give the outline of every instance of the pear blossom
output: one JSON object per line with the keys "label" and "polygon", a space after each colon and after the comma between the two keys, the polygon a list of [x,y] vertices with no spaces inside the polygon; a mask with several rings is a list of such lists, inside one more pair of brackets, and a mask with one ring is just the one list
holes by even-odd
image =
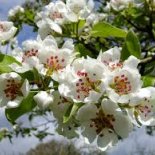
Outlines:
{"label": "pear blossom", "polygon": [[13,108],[18,107],[23,99],[23,98],[27,97],[27,96],[29,92],[29,83],[27,79],[23,81],[22,78],[16,73],[12,72],[10,73],[4,73],[0,75],[0,87],[1,85],[0,94],[0,106],[7,106],[9,108]]}
{"label": "pear blossom", "polygon": [[107,17],[107,15],[102,13],[103,14],[99,13],[94,13],[96,12],[92,13],[86,18],[86,21],[87,25],[94,25],[101,21]]}
{"label": "pear blossom", "polygon": [[140,62],[140,60],[133,56],[131,56],[126,60],[123,62],[122,63],[120,56],[121,58],[121,48],[115,47],[113,48],[112,48],[104,52],[101,51],[97,58],[98,61],[103,63],[103,64],[107,71],[111,71],[110,72],[122,69],[123,68],[131,68],[136,71],[136,69],[138,73],[138,71],[137,67],[139,62]]}
{"label": "pear blossom", "polygon": [[67,0],[66,3],[67,7],[74,13],[78,21],[80,19],[85,19],[93,12],[94,6],[95,5],[93,1],[94,0],[78,0],[80,1],[74,0]]}
{"label": "pear blossom", "polygon": [[51,31],[52,32],[50,27],[48,23],[44,20],[39,20],[37,23],[37,25],[39,29],[38,28],[38,33],[42,39],[45,39],[47,35],[48,36],[50,33],[51,35]]}
{"label": "pear blossom", "polygon": [[130,118],[135,125],[139,126],[139,124],[137,123],[143,124],[141,125],[154,126],[155,124],[155,117],[154,119],[155,111],[155,95],[154,97],[155,92],[155,88],[151,87],[146,87],[148,88],[143,88],[141,89],[135,94],[133,96],[130,100],[129,104],[129,108],[127,110]]}
{"label": "pear blossom", "polygon": [[12,9],[9,10],[8,15],[9,17],[13,17],[14,16],[18,13],[24,13],[24,8],[18,5],[16,6]]}
{"label": "pear blossom", "polygon": [[74,22],[76,21],[75,16],[71,11],[69,11],[65,3],[59,0],[55,2],[52,2],[46,6],[44,11],[42,11],[39,15],[41,18],[42,19],[38,21],[37,24],[40,30],[38,31],[42,31],[43,28],[44,30],[45,25],[51,29],[52,30],[56,32],[61,34],[62,32],[62,30],[61,25],[62,25],[68,22]]}
{"label": "pear blossom", "polygon": [[116,47],[110,49],[109,50],[102,53],[102,50],[100,53],[97,58],[98,61],[103,63],[103,65],[108,69],[106,70],[110,70],[112,71],[118,68],[120,68],[124,65],[123,64],[120,60],[121,52],[120,53],[120,48]]}
{"label": "pear blossom", "polygon": [[[51,36],[47,39],[49,40],[45,43],[47,43],[45,47],[44,45],[43,47],[38,53],[38,57],[40,61],[40,63],[44,65],[44,67],[41,72],[41,74],[45,75],[52,76],[53,79],[57,80],[60,72],[62,72],[65,67],[72,62],[75,56],[74,49],[73,40],[71,39],[66,40],[61,48],[58,48],[58,45],[55,39]],[[49,46],[47,46],[48,43]]]}
{"label": "pear blossom", "polygon": [[100,63],[94,59],[88,57],[87,59],[81,58],[75,60],[70,67],[66,67],[66,70],[62,73],[59,87],[59,91],[62,96],[72,98],[74,102],[85,102],[83,103],[97,102],[97,101],[102,95],[104,91],[103,80],[102,82],[102,77],[104,70],[101,63]]}
{"label": "pear blossom", "polygon": [[13,70],[19,73],[23,73],[27,71],[31,70],[35,67],[36,68],[41,68],[42,66],[40,64],[38,57],[38,51],[41,49],[42,45],[43,44],[39,44],[41,43],[35,40],[28,40],[24,42],[23,42],[22,46],[23,46],[22,50],[21,48],[16,48],[12,53],[12,55],[23,65],[19,65],[15,63],[12,63],[10,66]]}
{"label": "pear blossom", "polygon": [[113,9],[117,11],[119,11],[123,9],[128,7],[130,5],[128,4],[133,4],[134,2],[134,0],[110,0],[110,4]]}
{"label": "pear blossom", "polygon": [[15,34],[17,30],[17,28],[13,26],[13,23],[12,22],[4,21],[0,21],[0,42],[5,41],[7,41],[12,38]]}
{"label": "pear blossom", "polygon": [[104,150],[108,147],[114,145],[118,140],[118,136],[121,136],[119,137],[124,138],[128,136],[129,132],[131,132],[133,127],[132,123],[130,121],[127,116],[123,114],[117,104],[108,99],[103,99],[101,105],[101,107],[97,107],[96,105],[92,104],[86,104],[80,108],[78,112],[76,117],[80,122],[81,126],[84,128],[82,132],[82,135],[87,138],[90,143],[94,142],[95,138],[96,139],[98,147],[104,149]]}
{"label": "pear blossom", "polygon": [[45,91],[40,91],[33,97],[35,102],[36,102],[39,108],[44,109],[48,108],[53,102],[54,98],[52,94],[52,92],[55,90],[50,90],[50,92],[49,93]]}
{"label": "pear blossom", "polygon": [[107,94],[110,99],[115,102],[120,103],[128,103],[133,94],[139,91],[140,88],[141,90],[142,84],[141,77],[137,70],[132,69],[132,68],[127,67],[125,68],[120,69],[122,70],[117,70],[112,73],[105,76],[105,85]]}

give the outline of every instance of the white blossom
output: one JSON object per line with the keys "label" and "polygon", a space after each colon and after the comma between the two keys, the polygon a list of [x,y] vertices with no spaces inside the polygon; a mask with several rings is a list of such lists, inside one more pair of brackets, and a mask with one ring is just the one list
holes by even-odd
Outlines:
{"label": "white blossom", "polygon": [[13,38],[13,37],[15,34],[17,30],[17,28],[13,26],[13,23],[12,22],[4,21],[0,21],[0,42],[7,41],[12,38]]}
{"label": "white blossom", "polygon": [[41,74],[46,75],[52,76],[53,79],[57,80],[59,76],[59,73],[62,72],[65,67],[73,61],[75,55],[74,50],[73,40],[71,39],[66,40],[61,48],[59,48],[57,43],[55,39],[51,36],[50,37],[46,37],[46,39],[44,41],[42,49],[38,52],[38,57],[40,61],[44,66],[44,67],[41,72]]}
{"label": "white blossom", "polygon": [[126,67],[119,70],[117,70],[106,76],[105,77],[105,83],[106,91],[107,93],[109,98],[113,101],[119,103],[128,103],[132,95],[137,92],[141,89],[142,85],[141,77],[137,70],[135,70],[131,68]]}
{"label": "white blossom", "polygon": [[39,41],[33,40],[28,40],[24,42],[23,42],[22,46],[23,46],[22,50],[21,48],[16,48],[12,53],[12,55],[23,65],[19,65],[16,63],[12,63],[10,66],[13,70],[19,73],[23,73],[27,71],[32,70],[34,67],[38,69],[38,71],[41,67],[42,69],[42,65],[41,65],[39,60],[38,57],[38,51],[41,50],[42,45]]}
{"label": "white blossom", "polygon": [[81,58],[77,59],[73,62],[71,66],[67,67],[65,71],[61,74],[61,80],[59,80],[60,84],[59,87],[59,91],[61,95],[72,98],[75,102],[83,102],[88,103],[93,102],[97,102],[97,101],[102,95],[104,91],[103,83],[102,81],[102,77],[104,70],[101,63],[98,62],[94,59],[88,57],[87,59]]}
{"label": "white blossom", "polygon": [[66,3],[67,7],[74,13],[78,21],[80,19],[85,19],[92,13],[94,8],[94,4],[93,0],[78,0],[80,1],[74,0],[67,0]]}
{"label": "white blossom", "polygon": [[132,69],[138,72],[138,71],[137,67],[139,62],[140,62],[140,60],[133,56],[131,56],[126,60],[123,62],[121,60],[121,48],[115,47],[113,48],[112,48],[104,52],[101,51],[98,57],[97,58],[98,61],[103,63],[103,64],[107,71],[113,72],[114,71],[121,70],[123,67],[124,69],[127,68]]}
{"label": "white blossom", "polygon": [[9,73],[4,73],[0,75],[0,87],[1,85],[0,94],[0,106],[7,106],[9,108],[13,108],[18,107],[23,99],[23,98],[27,97],[27,96],[29,92],[29,85],[28,80],[24,80],[23,82],[22,78],[16,73],[13,72]]}
{"label": "white blossom", "polygon": [[130,108],[127,109],[129,116],[132,121],[135,125],[139,126],[138,121],[137,123],[137,119],[142,125],[153,126],[155,125],[155,120],[154,116],[155,112],[155,88],[151,87],[146,87],[148,88],[143,88],[139,90],[136,94],[134,94],[130,100],[129,104]]}
{"label": "white blossom", "polygon": [[24,8],[18,5],[13,8],[9,10],[8,15],[9,17],[13,17],[14,16],[18,13],[24,13]]}
{"label": "white blossom", "polygon": [[134,0],[110,0],[110,4],[113,9],[117,11],[119,11],[123,9],[128,7],[130,5],[128,4],[133,4],[134,2]]}
{"label": "white blossom", "polygon": [[90,143],[94,141],[97,137],[97,143],[98,147],[105,150],[106,148],[115,144],[118,140],[118,136],[124,138],[128,136],[129,132],[131,132],[133,127],[132,124],[128,118],[128,117],[123,114],[119,108],[117,104],[108,99],[104,99],[102,102],[101,107],[99,108],[97,108],[97,106],[93,104],[86,104],[80,108],[77,114],[77,119],[80,121],[81,125],[84,129],[82,133],[83,136],[87,138]]}
{"label": "white blossom", "polygon": [[62,30],[61,25],[62,25],[68,22],[74,22],[76,21],[75,16],[71,11],[69,11],[65,3],[59,0],[55,2],[52,2],[45,7],[44,11],[43,11],[40,13],[38,18],[40,18],[40,19],[37,23],[37,24],[39,28],[40,34],[44,28],[44,27],[48,27],[48,28],[50,32],[50,29],[56,32],[61,34],[62,32]]}

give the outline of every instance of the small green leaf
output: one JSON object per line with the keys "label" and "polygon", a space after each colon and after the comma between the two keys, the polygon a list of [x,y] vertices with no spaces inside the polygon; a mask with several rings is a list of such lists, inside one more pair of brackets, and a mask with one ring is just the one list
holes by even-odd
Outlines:
{"label": "small green leaf", "polygon": [[9,66],[10,64],[15,63],[19,64],[20,66],[20,64],[16,59],[11,56],[0,53],[0,74],[3,73],[11,72],[12,70]]}
{"label": "small green leaf", "polygon": [[78,23],[78,27],[79,29],[84,27],[84,26],[86,22],[85,20],[80,20]]}
{"label": "small green leaf", "polygon": [[24,99],[23,100],[20,105],[19,107],[13,108],[9,108],[5,110],[5,113],[6,117],[8,120],[9,121],[12,123],[14,123],[16,120],[17,119],[21,116],[28,112],[30,112],[35,106],[36,108],[36,104],[34,100],[33,101],[33,96],[37,93],[35,92],[30,92],[28,96]]}
{"label": "small green leaf", "polygon": [[154,86],[155,84],[155,77],[153,76],[144,76],[142,77],[143,83],[143,87]]}
{"label": "small green leaf", "polygon": [[90,35],[94,37],[116,37],[125,38],[127,34],[127,32],[125,30],[121,29],[118,28],[113,26],[108,23],[104,22],[100,22],[93,26],[92,30],[90,31]]}
{"label": "small green leaf", "polygon": [[34,66],[33,71],[35,81],[39,82],[40,80],[40,76],[38,71]]}
{"label": "small green leaf", "polygon": [[141,48],[140,43],[137,36],[136,35],[133,31],[129,31],[126,37],[126,39],[121,52],[121,59],[123,60],[127,59],[130,55],[132,55],[138,58],[142,57],[141,56]]}
{"label": "small green leaf", "polygon": [[76,51],[80,54],[80,57],[85,56],[83,57],[87,57],[88,56],[93,57],[93,55],[90,50],[87,49],[83,44],[79,43],[80,44],[76,44],[75,47]]}
{"label": "small green leaf", "polygon": [[34,74],[32,70],[22,73],[20,73],[20,76],[24,79],[26,79],[30,81],[34,81],[35,79]]}
{"label": "small green leaf", "polygon": [[75,104],[71,104],[68,108],[64,116],[63,117],[63,123],[65,123],[69,121],[70,119],[77,111],[83,104],[84,103],[73,103]]}

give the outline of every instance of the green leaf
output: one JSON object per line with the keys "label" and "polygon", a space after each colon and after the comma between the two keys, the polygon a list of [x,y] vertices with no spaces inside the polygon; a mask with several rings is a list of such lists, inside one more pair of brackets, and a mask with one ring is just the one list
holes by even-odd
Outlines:
{"label": "green leaf", "polygon": [[140,43],[137,36],[136,35],[133,31],[129,31],[126,37],[126,39],[121,52],[121,59],[123,60],[127,59],[130,55],[132,55],[138,58],[142,57],[141,56],[141,48]]}
{"label": "green leaf", "polygon": [[116,37],[125,38],[127,34],[127,32],[125,30],[121,29],[118,28],[113,26],[108,23],[104,22],[100,22],[93,26],[92,30],[90,31],[90,35],[94,37]]}
{"label": "green leaf", "polygon": [[63,117],[63,123],[67,123],[76,112],[83,104],[84,103],[73,103],[75,104],[71,104],[68,108],[64,116]]}
{"label": "green leaf", "polygon": [[143,87],[154,86],[155,84],[155,77],[153,76],[144,76],[142,77],[143,83]]}
{"label": "green leaf", "polygon": [[20,64],[16,59],[11,56],[0,53],[0,74],[3,73],[11,72],[12,70],[9,66],[10,64],[15,63],[19,64],[20,66]]}
{"label": "green leaf", "polygon": [[22,73],[20,73],[20,76],[24,79],[26,79],[30,81],[34,81],[35,79],[34,74],[32,70]]}
{"label": "green leaf", "polygon": [[39,82],[40,80],[40,76],[38,70],[35,68],[33,68],[33,72],[35,81]]}
{"label": "green leaf", "polygon": [[85,20],[80,20],[78,23],[78,27],[79,29],[84,27],[84,26],[86,22]]}
{"label": "green leaf", "polygon": [[85,56],[83,57],[87,57],[88,56],[93,57],[93,55],[90,50],[89,50],[81,43],[77,44],[75,46],[76,51],[80,54],[80,57]]}
{"label": "green leaf", "polygon": [[35,92],[30,92],[28,96],[24,99],[23,100],[20,105],[19,107],[13,108],[9,108],[5,110],[5,113],[6,117],[8,120],[9,121],[12,123],[14,123],[16,120],[17,119],[21,116],[28,112],[29,112],[34,108],[36,107],[36,104],[34,100],[33,101],[33,96],[37,93]]}

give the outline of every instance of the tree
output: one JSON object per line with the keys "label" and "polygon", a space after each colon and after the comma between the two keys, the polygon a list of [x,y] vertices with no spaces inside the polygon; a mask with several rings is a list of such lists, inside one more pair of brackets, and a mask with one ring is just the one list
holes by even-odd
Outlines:
{"label": "tree", "polygon": [[[50,2],[41,0],[41,1],[24,3],[23,8],[18,6],[9,12],[9,18],[10,22],[4,21],[0,21],[0,40],[2,45],[8,44],[10,39],[18,34],[22,28],[22,24],[25,23],[33,27],[38,36],[35,40],[30,40],[24,41],[21,48],[16,48],[12,45],[11,55],[3,54],[0,55],[0,79],[1,83],[0,96],[1,100],[0,107],[5,106],[5,113],[7,118],[10,123],[15,124],[17,119],[26,113],[30,112],[30,121],[33,117],[33,114],[43,116],[48,112],[52,112],[57,122],[56,130],[61,135],[71,138],[80,136],[77,130],[81,129],[81,133],[90,144],[96,140],[98,148],[104,150],[112,146],[119,140],[126,137],[133,130],[133,126],[139,126],[143,125],[150,126],[155,125],[154,112],[155,96],[154,79],[154,62],[155,58],[154,53],[155,34],[154,30],[155,26],[155,2],[147,0],[134,1],[132,0],[113,0],[107,1],[79,0],[81,1],[71,0]],[[36,135],[41,139],[50,133],[43,131]],[[38,130],[33,127],[25,129],[23,134],[30,134],[32,130]],[[11,136],[5,130],[1,136]],[[24,130],[18,127],[15,133],[19,133]]]}

